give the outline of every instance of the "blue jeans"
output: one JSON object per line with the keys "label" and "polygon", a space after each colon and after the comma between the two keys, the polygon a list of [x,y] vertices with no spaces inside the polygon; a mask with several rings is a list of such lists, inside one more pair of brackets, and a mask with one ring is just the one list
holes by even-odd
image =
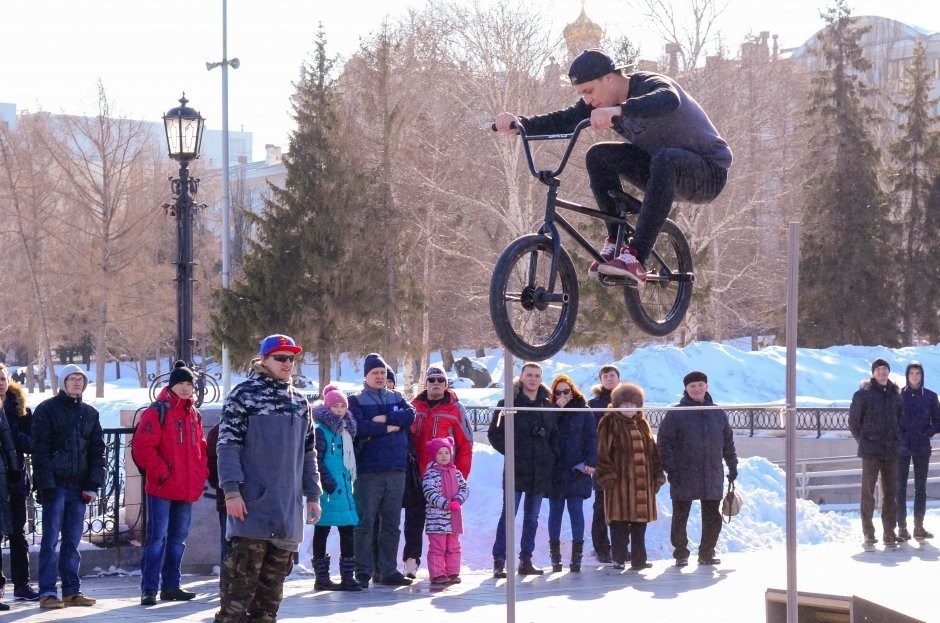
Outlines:
{"label": "blue jeans", "polygon": [[910,456],[900,456],[898,462],[897,520],[898,527],[907,529],[907,483],[909,476],[911,462],[913,462],[914,470],[914,493],[913,512],[915,521],[922,521],[926,511],[926,487],[930,458],[929,454]]}
{"label": "blue jeans", "polygon": [[585,524],[583,510],[584,498],[577,496],[570,496],[566,498],[549,498],[549,510],[548,527],[550,540],[560,540],[560,535],[564,509],[567,504],[573,541],[583,541]]}
{"label": "blue jeans", "polygon": [[181,576],[180,567],[190,526],[192,503],[171,500],[147,494],[146,499],[147,523],[141,561],[141,590],[146,591],[169,590],[179,589]]}
{"label": "blue jeans", "polygon": [[[64,598],[80,592],[80,579],[78,574],[81,557],[78,548],[85,527],[84,520],[86,507],[80,490],[57,487],[43,491],[42,536],[39,561],[39,593],[43,596],[57,596],[56,585],[57,577],[61,578],[62,592]],[[61,532],[61,541],[57,566],[55,548]]]}
{"label": "blue jeans", "polygon": [[[525,493],[525,500],[523,508],[523,519],[519,559],[531,559],[534,551],[540,509],[543,496],[539,494]],[[503,504],[497,526],[496,535],[492,550],[494,560],[506,560],[506,544],[505,525],[506,519],[505,497],[503,497]],[[518,510],[523,493],[516,490],[514,506],[514,518]]]}

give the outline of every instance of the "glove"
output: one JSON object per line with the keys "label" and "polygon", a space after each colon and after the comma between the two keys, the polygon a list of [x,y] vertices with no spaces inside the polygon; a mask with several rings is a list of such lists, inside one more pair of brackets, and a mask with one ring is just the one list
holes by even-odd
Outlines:
{"label": "glove", "polygon": [[82,491],[82,497],[83,501],[87,504],[93,503],[97,498],[97,491]]}
{"label": "glove", "polygon": [[728,476],[727,476],[729,483],[733,483],[736,479],[738,474],[737,469],[736,467],[730,467],[729,470]]}
{"label": "glove", "polygon": [[9,485],[15,485],[19,484],[22,480],[22,471],[8,471],[6,474],[6,480]]}
{"label": "glove", "polygon": [[457,500],[451,500],[448,505],[448,509],[452,511],[456,511],[460,509],[461,505],[459,501]]}

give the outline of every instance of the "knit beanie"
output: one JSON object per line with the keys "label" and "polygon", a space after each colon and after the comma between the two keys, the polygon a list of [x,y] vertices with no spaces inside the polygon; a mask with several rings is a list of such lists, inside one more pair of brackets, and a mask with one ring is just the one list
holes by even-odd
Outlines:
{"label": "knit beanie", "polygon": [[385,369],[387,370],[386,379],[391,381],[397,385],[397,382],[395,373],[389,366]]}
{"label": "knit beanie", "polygon": [[72,364],[68,364],[61,369],[59,373],[59,388],[63,391],[67,391],[66,389],[65,382],[67,377],[73,374],[78,374],[82,376],[84,380],[84,385],[82,391],[87,388],[88,382],[88,378],[85,372],[78,365]]}
{"label": "knit beanie", "polygon": [[426,446],[428,453],[429,461],[436,462],[436,458],[438,451],[443,447],[447,447],[453,458],[453,448],[454,442],[452,437],[445,437],[443,438],[433,438],[427,442]]}
{"label": "knit beanie", "polygon": [[887,367],[890,373],[890,366],[887,361],[881,358],[879,358],[872,362],[871,367],[871,371],[873,374],[877,367],[883,366]]}
{"label": "knit beanie", "polygon": [[171,372],[169,378],[168,387],[172,388],[172,387],[181,382],[185,382],[194,383],[195,379],[195,375],[191,369],[187,367],[185,362],[183,360],[179,360],[174,363],[174,368]]}
{"label": "knit beanie", "polygon": [[337,404],[341,404],[348,407],[348,400],[344,393],[339,390],[334,384],[328,384],[323,391],[323,398],[324,404],[328,409]]}
{"label": "knit beanie", "polygon": [[425,379],[432,377],[444,377],[446,380],[446,374],[444,370],[440,366],[432,365],[427,368]]}
{"label": "knit beanie", "polygon": [[611,392],[611,406],[617,407],[619,405],[626,403],[630,403],[638,407],[642,407],[644,403],[644,393],[643,389],[634,383],[626,382],[622,382]]}
{"label": "knit beanie", "polygon": [[692,371],[685,375],[683,379],[683,385],[687,387],[690,383],[697,382],[707,382],[708,380],[706,374],[700,371]]}
{"label": "knit beanie", "polygon": [[390,368],[379,353],[371,353],[365,357],[363,369],[363,376],[367,375],[372,370],[379,367],[385,368],[386,370]]}

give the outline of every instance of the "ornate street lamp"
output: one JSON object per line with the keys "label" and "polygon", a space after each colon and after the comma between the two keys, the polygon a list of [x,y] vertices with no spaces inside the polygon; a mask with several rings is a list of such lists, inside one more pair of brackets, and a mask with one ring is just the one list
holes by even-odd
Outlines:
{"label": "ornate street lamp", "polygon": [[[196,392],[194,399],[197,405],[202,404],[206,394],[208,380],[211,389],[218,393],[217,384],[203,372],[196,369],[193,354],[194,346],[192,322],[193,296],[193,221],[196,211],[206,205],[193,203],[198,190],[199,179],[189,177],[189,163],[199,157],[204,125],[204,120],[199,112],[187,106],[188,101],[183,93],[179,106],[171,109],[163,117],[169,157],[179,162],[179,179],[169,178],[175,203],[162,205],[165,211],[176,218],[178,247],[177,266],[177,331],[176,358],[185,362],[197,372]],[[151,383],[151,395],[157,391],[162,375]]]}

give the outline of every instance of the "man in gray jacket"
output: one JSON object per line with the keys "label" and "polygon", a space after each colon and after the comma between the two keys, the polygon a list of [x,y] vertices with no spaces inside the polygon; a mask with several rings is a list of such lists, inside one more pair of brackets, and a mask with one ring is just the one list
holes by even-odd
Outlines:
{"label": "man in gray jacket", "polygon": [[[275,622],[283,593],[283,582],[292,569],[294,552],[298,551],[303,535],[303,516],[312,524],[319,520],[321,489],[316,459],[314,430],[306,398],[292,387],[291,378],[295,358],[303,351],[288,335],[270,335],[262,341],[258,357],[252,361],[253,375],[233,389],[224,404],[217,446],[219,482],[224,492],[228,517],[226,531],[229,548],[222,567],[220,583],[220,608],[215,617],[215,623],[240,623],[244,618],[261,622]],[[302,499],[307,498],[305,515]]]}

